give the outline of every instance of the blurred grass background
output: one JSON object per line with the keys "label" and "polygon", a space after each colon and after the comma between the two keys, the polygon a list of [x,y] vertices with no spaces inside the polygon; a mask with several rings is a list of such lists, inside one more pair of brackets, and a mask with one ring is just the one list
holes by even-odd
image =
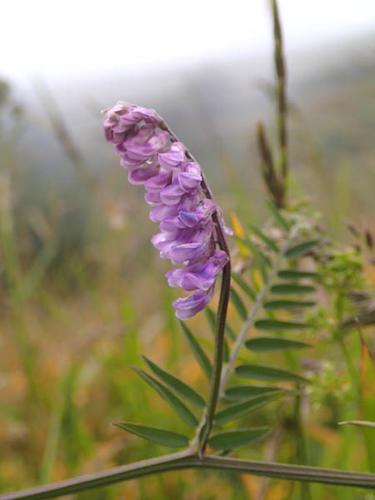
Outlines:
{"label": "blurred grass background", "polygon": [[[97,81],[88,94],[80,87],[56,94],[40,82],[33,83],[33,96],[24,100],[22,89],[2,80],[0,88],[0,237],[1,252],[0,283],[0,441],[1,445],[0,492],[55,480],[153,456],[164,450],[122,433],[110,423],[126,419],[178,429],[180,425],[164,403],[154,395],[132,371],[142,352],[198,387],[205,383],[183,340],[170,305],[175,293],[167,288],[163,274],[168,268],[148,242],[156,228],[149,221],[140,190],[127,185],[126,176],[102,138],[99,110],[122,98],[156,108],[198,156],[226,213],[233,210],[242,221],[261,222],[264,216],[264,194],[258,171],[253,132],[256,120],[266,113],[272,123],[267,67],[255,74],[243,59],[197,71],[192,75],[178,75],[169,88],[152,93],[118,82],[114,88]],[[298,76],[298,62],[292,65],[291,100],[291,158],[294,196],[311,198],[332,235],[345,241],[348,237],[344,224],[347,219],[371,229],[374,195],[375,70],[361,39],[340,50],[340,59],[333,51],[322,66]],[[336,421],[352,417],[353,398],[347,374],[334,345],[325,344],[315,349],[314,360],[324,359],[314,387],[314,404],[305,409],[308,413],[307,437],[311,464],[358,470],[368,469],[364,442],[357,428],[337,428]],[[267,484],[260,478],[188,471],[133,481],[103,490],[81,494],[78,498],[103,499],[131,498],[138,499],[281,499],[300,498],[295,485],[277,480]],[[277,460],[292,461],[293,431],[287,424],[291,409],[286,406],[280,416],[267,406],[250,419],[253,424],[284,422],[277,444]],[[328,486],[312,486],[313,499],[371,499],[374,495]],[[247,456],[260,460],[273,455],[272,443],[249,449]],[[201,316],[192,322],[193,329],[210,342],[209,326]],[[277,361],[277,356],[267,355],[269,364]]]}

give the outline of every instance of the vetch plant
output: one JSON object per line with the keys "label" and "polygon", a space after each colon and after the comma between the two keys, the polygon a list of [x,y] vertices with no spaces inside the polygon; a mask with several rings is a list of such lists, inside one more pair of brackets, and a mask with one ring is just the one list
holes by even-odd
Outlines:
{"label": "vetch plant", "polygon": [[[166,275],[173,286],[177,285],[193,295],[175,302],[176,314],[184,318],[194,315],[209,303],[218,274],[222,272],[220,298],[216,317],[207,309],[209,319],[215,330],[215,347],[212,361],[188,326],[182,321],[182,329],[196,358],[211,383],[208,398],[148,358],[144,358],[149,371],[137,369],[139,376],[164,399],[192,431],[184,434],[168,429],[130,422],[119,422],[118,427],[141,438],[172,448],[183,448],[183,451],[54,484],[0,497],[8,500],[20,498],[51,498],[157,473],[192,468],[209,469],[253,474],[274,478],[369,488],[375,488],[375,475],[305,466],[243,460],[227,456],[240,447],[247,447],[269,436],[271,431],[268,427],[235,427],[234,423],[266,405],[294,399],[298,419],[298,405],[304,385],[310,383],[306,377],[293,371],[293,353],[313,347],[309,343],[283,336],[285,331],[296,332],[314,330],[313,314],[307,312],[316,306],[316,291],[320,278],[314,267],[306,269],[303,264],[308,259],[313,266],[324,253],[324,241],[315,217],[300,211],[281,212],[270,204],[271,220],[263,230],[252,227],[249,235],[234,234],[240,254],[236,259],[236,269],[232,274],[236,287],[231,287],[231,263],[221,215],[199,166],[161,118],[153,111],[122,103],[106,113],[105,121],[106,137],[115,143],[132,182],[142,183],[146,188],[146,199],[152,204],[151,213],[160,224],[161,232],[153,241],[164,257],[181,266]],[[285,359],[291,366],[286,369],[259,363],[258,357],[274,351],[287,354]],[[239,332],[226,320],[229,299],[242,322]],[[296,421],[299,460],[304,457],[301,421]],[[240,351],[243,359],[251,352],[255,358],[239,362]],[[248,338],[250,328],[255,328],[259,334]],[[245,277],[247,268],[252,270],[251,278]],[[251,304],[249,310],[245,302],[245,297]],[[250,384],[246,380],[259,381]]]}
{"label": "vetch plant", "polygon": [[[118,467],[114,469],[2,496],[1,499],[51,498],[97,488],[147,475],[185,469],[210,469],[299,481],[304,484],[303,496],[309,498],[309,482],[375,489],[375,474],[351,472],[308,466],[301,403],[313,378],[307,368],[302,372],[297,353],[314,348],[317,331],[331,329],[333,340],[339,342],[356,390],[358,383],[341,331],[349,334],[358,322],[358,315],[348,317],[347,297],[354,287],[364,286],[361,279],[351,279],[362,269],[355,258],[354,267],[348,267],[348,257],[333,251],[320,225],[318,216],[307,207],[290,208],[287,203],[287,183],[289,167],[287,146],[285,72],[280,25],[276,2],[273,1],[278,122],[278,162],[273,154],[262,125],[258,126],[258,143],[264,182],[272,201],[269,205],[269,218],[263,228],[245,227],[235,219],[232,258],[229,252],[222,215],[199,164],[162,118],[153,110],[122,102],[105,112],[104,125],[106,139],[115,146],[130,183],[144,186],[146,203],[150,205],[150,217],[161,229],[151,240],[162,258],[170,260],[174,268],[167,273],[168,285],[185,290],[188,295],[173,302],[177,317],[181,320],[181,330],[210,385],[208,394],[202,393],[145,356],[147,370],[136,368],[138,374],[175,412],[189,430],[183,432],[137,422],[120,422],[115,425],[127,432],[163,446],[183,451]],[[230,456],[240,447],[247,448],[274,435],[271,426],[252,427],[245,423],[248,416],[267,405],[273,405],[275,415],[281,414],[285,407],[292,409],[291,424],[295,446],[295,459],[300,465],[244,460]],[[204,310],[214,333],[214,345],[211,356],[185,321]],[[209,305],[215,290],[215,282],[222,276],[218,306],[216,314]],[[366,413],[365,420],[352,419],[341,422],[366,427],[369,432],[374,424]],[[263,360],[271,352],[279,353],[283,367]],[[333,299],[333,307],[319,302],[323,293]],[[227,319],[228,305],[234,313]],[[362,404],[370,402],[362,396]]]}
{"label": "vetch plant", "polygon": [[[115,107],[107,111],[104,124],[106,138],[115,145],[120,155],[122,166],[128,169],[128,178],[131,183],[144,185],[146,191],[145,200],[152,208],[150,214],[151,220],[159,223],[161,232],[152,238],[152,243],[160,252],[160,256],[183,266],[167,273],[168,284],[193,293],[189,296],[175,301],[176,316],[180,319],[190,318],[203,309],[212,298],[216,277],[223,268],[222,284],[218,310],[218,327],[210,399],[206,414],[199,427],[197,437],[200,455],[204,452],[212,425],[219,393],[224,349],[224,338],[227,310],[230,292],[230,256],[221,214],[199,164],[181,142],[177,138],[165,122],[155,111],[119,102]],[[179,402],[162,390],[164,396],[173,401],[186,421],[195,424],[195,419],[185,407],[183,402]]]}

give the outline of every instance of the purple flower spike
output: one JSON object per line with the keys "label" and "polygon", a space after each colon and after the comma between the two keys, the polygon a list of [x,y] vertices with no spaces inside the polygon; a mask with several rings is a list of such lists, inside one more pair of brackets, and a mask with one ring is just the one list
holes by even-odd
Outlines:
{"label": "purple flower spike", "polygon": [[211,197],[207,197],[207,189],[203,190],[203,178],[200,166],[190,155],[186,148],[174,135],[163,120],[155,111],[119,101],[113,108],[106,111],[103,124],[106,139],[114,145],[120,157],[120,164],[128,170],[128,181],[133,184],[143,184],[145,188],[145,201],[151,206],[150,219],[160,225],[160,232],[151,239],[152,243],[159,251],[161,257],[182,266],[166,273],[170,287],[178,287],[193,294],[177,300],[173,303],[178,319],[187,319],[195,315],[207,305],[213,296],[216,278],[229,260],[228,252],[218,249],[217,223],[221,225],[221,214]]}

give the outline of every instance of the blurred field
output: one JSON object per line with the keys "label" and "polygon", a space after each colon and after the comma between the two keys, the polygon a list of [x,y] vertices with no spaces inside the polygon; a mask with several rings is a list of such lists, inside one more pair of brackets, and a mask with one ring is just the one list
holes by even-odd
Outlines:
{"label": "blurred field", "polygon": [[[162,274],[168,269],[148,242],[156,228],[149,222],[140,191],[127,185],[126,177],[102,139],[98,109],[108,103],[93,103],[82,122],[86,139],[82,141],[76,123],[54,95],[41,86],[39,106],[44,114],[35,124],[27,104],[3,84],[0,89],[0,239],[1,251],[0,300],[0,444],[0,492],[80,474],[152,456],[164,450],[124,434],[110,423],[127,419],[177,429],[181,426],[167,406],[142,383],[130,367],[141,363],[142,352],[198,387],[205,383],[189,352],[169,305],[175,293],[168,289]],[[345,219],[351,219],[357,225],[372,228],[373,192],[375,150],[373,140],[375,129],[375,74],[369,60],[354,65],[351,53],[342,66],[309,79],[310,83],[292,89],[292,124],[291,141],[294,184],[291,189],[297,197],[311,197],[332,234],[347,242]],[[181,88],[169,105],[165,95],[153,100],[146,95],[144,105],[160,106],[179,135],[197,151],[222,205],[247,221],[264,220],[263,188],[260,182],[252,132],[258,113],[269,113],[269,101],[261,90],[251,89],[263,103],[256,109],[229,100],[231,82],[216,91],[223,91],[223,101],[211,99],[197,75],[195,84]],[[318,362],[320,372],[313,384],[311,401],[304,407],[309,464],[366,471],[375,465],[369,462],[361,432],[355,428],[337,428],[337,421],[352,418],[356,396],[337,346],[323,341],[305,361],[306,367]],[[298,486],[273,480],[269,485],[260,478],[209,473],[183,472],[144,479],[78,496],[83,499],[211,499],[215,498],[269,500],[301,498]],[[246,457],[294,462],[294,429],[287,427],[292,409],[286,404],[278,416],[269,405],[251,417],[251,424],[279,423],[275,440],[242,453]],[[372,499],[375,495],[327,486],[311,486],[312,499]],[[209,326],[203,316],[191,323],[209,344]],[[360,360],[358,339],[352,338],[347,348]],[[267,363],[278,363],[278,357],[268,354]],[[227,126],[222,123],[230,111],[232,120]],[[369,268],[369,277],[375,287],[373,268]]]}

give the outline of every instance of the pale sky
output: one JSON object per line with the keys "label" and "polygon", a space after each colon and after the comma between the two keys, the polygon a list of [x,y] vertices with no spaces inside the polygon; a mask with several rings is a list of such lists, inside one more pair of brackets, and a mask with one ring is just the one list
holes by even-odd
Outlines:
{"label": "pale sky", "polygon": [[[118,69],[154,67],[158,65],[189,64],[196,61],[200,62],[240,52],[255,52],[269,46],[270,30],[267,0],[63,0],[7,0],[2,3],[0,23],[0,75],[16,78],[41,76],[51,79],[103,73]],[[325,42],[340,36],[344,37],[375,29],[375,0],[279,0],[288,49]]]}

